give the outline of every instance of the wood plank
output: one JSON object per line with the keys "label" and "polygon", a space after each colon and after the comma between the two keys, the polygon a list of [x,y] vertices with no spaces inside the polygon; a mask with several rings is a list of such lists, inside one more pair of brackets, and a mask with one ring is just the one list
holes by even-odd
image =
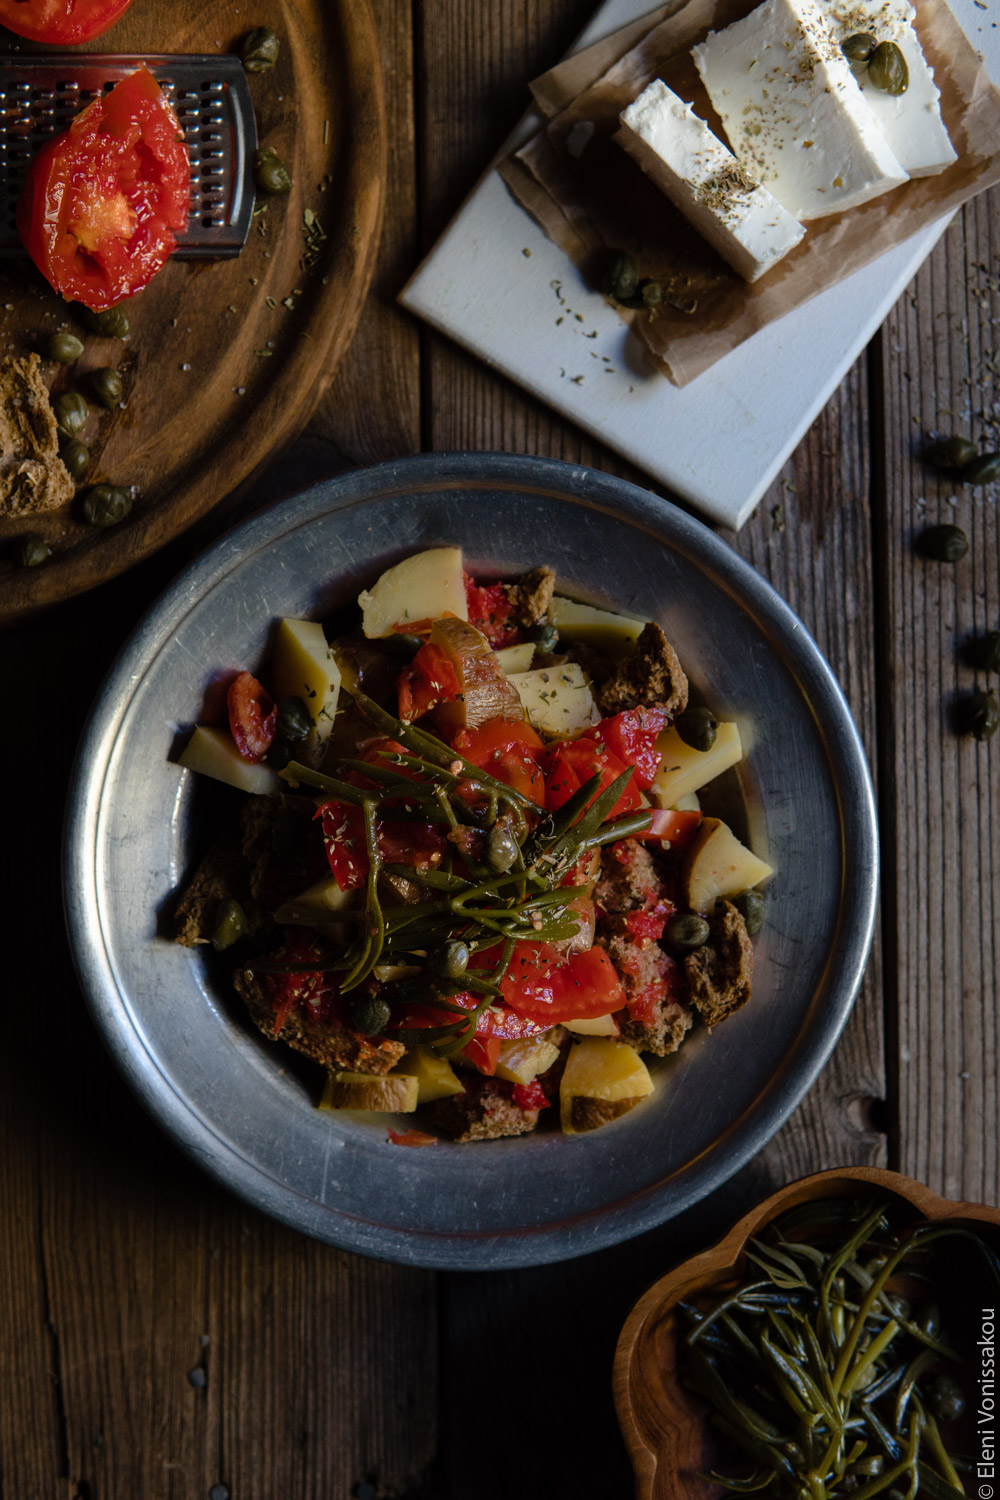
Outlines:
{"label": "wood plank", "polygon": [[[966,488],[920,461],[922,443],[929,435],[958,433],[993,451],[1000,447],[1000,404],[996,371],[1000,194],[994,189],[963,209],[886,323],[882,342],[885,386],[887,559],[884,623],[887,659],[884,785],[893,818],[886,831],[895,879],[883,896],[899,937],[895,970],[900,1149],[900,1168],[948,1195],[993,1202],[999,1199],[998,1101],[1000,957],[996,916],[1000,901],[1000,846],[996,840],[1000,799],[1000,742],[957,737],[951,718],[957,700],[988,680],[965,664],[961,650],[970,635],[1000,626],[1000,586],[997,487]],[[913,540],[926,525],[940,521],[958,523],[969,535],[970,555],[955,565],[926,562],[914,552]]]}

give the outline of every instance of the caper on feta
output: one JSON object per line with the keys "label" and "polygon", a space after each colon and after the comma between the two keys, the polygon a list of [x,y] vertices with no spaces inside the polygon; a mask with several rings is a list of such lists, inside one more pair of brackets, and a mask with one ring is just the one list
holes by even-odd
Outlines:
{"label": "caper on feta", "polygon": [[860,32],[850,36],[841,43],[841,50],[845,57],[852,63],[867,63],[878,45],[876,37],[870,33]]}
{"label": "caper on feta", "polygon": [[883,41],[878,44],[868,60],[867,77],[874,87],[893,96],[898,96],[906,92],[909,82],[908,64],[901,50],[895,42]]}
{"label": "caper on feta", "polygon": [[290,744],[295,744],[307,738],[313,727],[312,717],[307,706],[300,696],[288,696],[280,700],[277,706],[276,732],[279,737]]}

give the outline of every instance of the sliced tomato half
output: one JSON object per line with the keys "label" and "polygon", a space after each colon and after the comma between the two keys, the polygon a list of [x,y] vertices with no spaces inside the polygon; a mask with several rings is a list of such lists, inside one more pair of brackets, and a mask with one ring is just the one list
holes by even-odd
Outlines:
{"label": "sliced tomato half", "polygon": [[55,45],[72,46],[95,39],[109,29],[128,9],[133,0],[0,0],[0,24],[22,37],[32,41]]}
{"label": "sliced tomato half", "polygon": [[528,722],[494,718],[475,728],[460,730],[452,741],[453,746],[466,760],[535,802],[542,804],[545,796],[545,781],[539,762],[546,748],[539,735]]}

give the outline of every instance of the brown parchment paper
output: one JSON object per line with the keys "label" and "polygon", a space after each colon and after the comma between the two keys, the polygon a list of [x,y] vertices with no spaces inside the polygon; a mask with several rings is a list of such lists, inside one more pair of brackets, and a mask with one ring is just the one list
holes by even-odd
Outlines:
{"label": "brown parchment paper", "polygon": [[919,0],[916,28],[941,93],[941,111],[959,160],[941,174],[912,180],[861,207],[810,222],[802,243],[758,282],[750,285],[732,271],[614,141],[620,111],[657,76],[693,107],[722,139],[726,138],[689,53],[692,44],[753,10],[758,0],[678,0],[560,65],[532,84],[537,103],[551,117],[539,133],[498,168],[514,195],[596,286],[609,249],[626,249],[636,258],[641,274],[662,281],[667,301],[651,313],[621,313],[646,344],[656,363],[676,385],[685,385],[746,339],[1000,180],[1000,95],[944,0]]}

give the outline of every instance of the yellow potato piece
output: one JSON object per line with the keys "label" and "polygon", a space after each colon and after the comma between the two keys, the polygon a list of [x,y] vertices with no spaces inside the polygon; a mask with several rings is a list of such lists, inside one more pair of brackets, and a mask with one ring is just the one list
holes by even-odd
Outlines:
{"label": "yellow potato piece", "polygon": [[639,1055],[629,1044],[602,1037],[584,1037],[570,1049],[560,1085],[560,1115],[563,1133],[582,1133],[605,1124],[629,1111],[654,1089],[647,1067]]}
{"label": "yellow potato piece", "polygon": [[304,702],[313,721],[316,743],[323,743],[331,732],[341,684],[341,673],[321,625],[313,621],[285,618],[280,623],[275,644],[271,675],[275,700],[297,696]]}
{"label": "yellow potato piece", "polygon": [[567,738],[576,736],[601,718],[591,692],[590,684],[581,667],[574,662],[559,666],[543,668],[527,672],[511,673],[509,679],[516,689],[522,706],[535,730],[550,736]]}
{"label": "yellow potato piece", "polygon": [[673,808],[742,759],[742,748],[738,726],[732,722],[719,722],[715,742],[709,751],[699,751],[685,744],[672,726],[657,737],[656,746],[661,755],[660,767],[649,790],[650,798],[661,808]]}
{"label": "yellow potato piece", "polygon": [[447,1059],[439,1057],[429,1048],[418,1046],[404,1057],[401,1065],[408,1074],[416,1078],[418,1087],[418,1104],[423,1104],[464,1092],[464,1086]]}
{"label": "yellow potato piece", "polygon": [[584,1019],[562,1022],[563,1026],[573,1034],[588,1036],[602,1036],[617,1037],[619,1033],[619,1026],[613,1014],[609,1013],[601,1016]]}
{"label": "yellow potato piece", "polygon": [[648,623],[645,619],[618,614],[558,596],[552,599],[551,613],[560,635],[568,642],[577,641],[594,646],[613,659],[617,659],[633,648],[644,626]]}
{"label": "yellow potato piece", "polygon": [[361,592],[358,602],[362,612],[362,628],[366,637],[374,638],[385,636],[427,620],[450,615],[467,621],[468,613],[463,574],[461,548],[443,547],[414,554],[384,572],[370,590]]}
{"label": "yellow potato piece", "polygon": [[281,790],[283,785],[273,768],[265,764],[252,763],[242,759],[229,731],[207,726],[197,726],[179,758],[179,764],[186,768],[211,777],[247,793],[265,795]]}
{"label": "yellow potato piece", "polygon": [[688,905],[696,912],[709,912],[719,899],[734,896],[753,887],[774,873],[772,868],[740,842],[725,823],[715,818],[703,818],[687,852],[682,872],[682,889]]}
{"label": "yellow potato piece", "polygon": [[558,1059],[559,1047],[542,1035],[526,1038],[505,1040],[502,1044],[496,1067],[496,1076],[514,1083],[527,1084],[550,1068]]}
{"label": "yellow potato piece", "polygon": [[339,1072],[329,1074],[320,1104],[320,1109],[335,1110],[344,1109],[399,1113],[414,1112],[418,1103],[418,1080],[415,1076],[395,1074],[381,1076]]}

